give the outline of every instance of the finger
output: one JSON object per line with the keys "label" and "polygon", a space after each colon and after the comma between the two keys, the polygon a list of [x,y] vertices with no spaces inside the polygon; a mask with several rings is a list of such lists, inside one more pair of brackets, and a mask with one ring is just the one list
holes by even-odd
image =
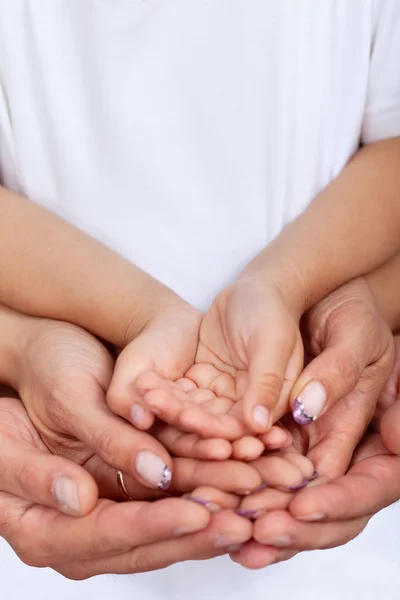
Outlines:
{"label": "finger", "polygon": [[353,392],[330,408],[328,412],[319,419],[314,425],[317,442],[312,446],[307,455],[314,465],[316,470],[322,478],[333,480],[345,474],[352,459],[354,451],[361,439],[370,421],[371,407],[374,407],[377,395],[375,385],[375,373],[368,375],[364,374]]}
{"label": "finger", "polygon": [[232,460],[216,462],[210,461],[200,461],[182,458],[174,461],[174,478],[170,489],[171,493],[190,493],[193,489],[204,485],[214,487],[226,492],[235,493],[250,493],[260,487],[263,482],[259,473],[252,465]]}
{"label": "finger", "polygon": [[74,563],[68,565],[64,565],[59,570],[64,576],[79,580],[105,573],[126,574],[131,574],[152,571],[165,568],[173,564],[189,560],[206,560],[227,553],[232,548],[236,548],[250,539],[252,531],[251,523],[229,511],[222,511],[213,515],[210,523],[207,529],[201,532],[185,536],[180,539],[164,541],[136,548],[130,552],[112,558],[95,561]]}
{"label": "finger", "polygon": [[282,426],[274,425],[269,431],[265,433],[260,435],[259,438],[265,446],[265,449],[272,450],[276,450],[288,447],[293,444],[293,437],[289,431],[281,427]]}
{"label": "finger", "polygon": [[[96,483],[90,475],[83,468],[69,460],[55,456],[37,447],[21,435],[21,427],[18,421],[18,412],[20,408],[20,401],[13,399],[2,399],[0,407],[0,490],[37,504],[50,507],[67,514],[77,516],[87,514],[95,506],[98,495]],[[15,439],[15,430],[20,437]]]}
{"label": "finger", "polygon": [[327,332],[323,351],[307,365],[294,385],[291,395],[291,403],[294,420],[301,425],[307,425],[322,415],[339,400],[351,393],[355,388],[366,368],[375,365],[375,371],[374,382],[376,391],[375,402],[366,408],[370,421],[375,410],[376,400],[389,374],[392,355],[391,336],[385,325],[381,325],[382,330],[378,339],[375,331],[365,325],[364,320],[355,319],[341,327],[336,326],[333,333]]}
{"label": "finger", "polygon": [[[251,493],[261,486],[262,482],[259,474],[254,468],[247,464],[232,460],[216,462],[212,461],[200,461],[193,459],[177,458],[173,459],[174,467],[174,476],[167,494],[180,496],[184,494],[191,494],[195,488],[209,487],[218,489],[222,492],[237,494]],[[99,488],[100,497],[121,501],[123,497],[119,488],[115,469],[111,468],[97,457],[93,457],[86,466],[96,481]],[[165,497],[166,493],[161,490],[151,489],[144,486],[136,480],[124,474],[124,481],[128,494],[135,499],[145,499],[150,500]]]}
{"label": "finger", "polygon": [[[56,513],[50,509],[44,509],[35,505],[22,511],[22,515],[11,523],[2,525],[6,533],[6,538],[25,562],[40,567],[52,566],[73,560],[93,559],[128,552],[134,547],[174,538],[205,529],[210,521],[210,513],[200,505],[186,500],[171,498],[150,503],[140,502],[130,502],[117,504],[100,499],[95,509],[88,515],[77,519]],[[12,498],[8,503],[8,511],[12,510]]]}
{"label": "finger", "polygon": [[259,458],[251,463],[251,466],[259,472],[263,482],[272,487],[277,487],[289,492],[300,490],[308,484],[308,480],[297,466],[283,456],[273,455],[267,455]]}
{"label": "finger", "polygon": [[240,507],[242,509],[243,513],[249,516],[254,515],[255,517],[268,511],[276,510],[280,509],[284,510],[288,507],[294,495],[277,489],[267,487],[266,489],[261,490],[243,498]]}
{"label": "finger", "polygon": [[238,440],[237,440],[232,443],[232,455],[234,459],[238,460],[242,460],[248,462],[252,461],[258,458],[264,453],[265,447],[261,440],[255,437],[251,436],[245,436]]}
{"label": "finger", "polygon": [[[277,322],[273,329],[258,334],[253,341],[249,348],[249,383],[243,399],[243,409],[245,422],[255,433],[264,433],[270,428],[272,424],[286,412],[287,400],[282,394],[285,378],[290,378],[293,382],[300,372],[303,360],[301,339],[294,328],[290,333],[288,329],[286,322],[283,327]],[[282,335],[283,330],[286,334]]]}
{"label": "finger", "polygon": [[240,498],[234,494],[229,494],[218,489],[207,486],[204,486],[197,488],[190,494],[183,496],[184,498],[199,503],[212,512],[217,512],[223,509],[228,509],[235,510],[239,508],[240,502]]}
{"label": "finger", "polygon": [[[216,413],[206,409],[206,407],[195,403],[183,390],[177,390],[165,387],[162,389],[154,389],[148,392],[144,395],[142,400],[145,405],[154,411],[158,418],[170,425],[189,433],[193,433],[204,438],[224,438],[228,440],[235,440],[242,436],[246,433],[246,428],[237,418],[220,412]],[[217,404],[224,400],[217,398],[213,400],[213,404]],[[208,390],[199,390],[208,394],[213,394]],[[227,399],[230,405],[232,401]]]}
{"label": "finger", "polygon": [[364,460],[352,467],[346,475],[332,482],[305,490],[293,499],[289,508],[292,515],[297,519],[303,521],[316,521],[320,520],[337,521],[361,518],[374,514],[400,498],[400,458],[395,456],[376,456]]}
{"label": "finger", "polygon": [[288,560],[296,555],[298,551],[284,550],[275,547],[262,545],[253,540],[245,543],[239,551],[229,554],[232,561],[248,569],[255,570],[264,568],[268,566],[284,560]]}
{"label": "finger", "polygon": [[305,550],[326,549],[345,544],[358,535],[365,527],[369,519],[368,517],[345,521],[329,523],[302,523],[297,521],[286,511],[273,511],[259,518],[254,525],[254,538],[259,544],[294,550]]}
{"label": "finger", "polygon": [[150,431],[158,441],[172,454],[176,457],[180,457],[193,458],[207,460],[226,460],[232,455],[232,445],[226,440],[217,438],[211,439],[202,439],[195,434],[185,433],[174,427],[162,424],[158,424]]}
{"label": "finger", "polygon": [[400,455],[400,398],[386,411],[381,420],[380,425],[380,432],[384,446],[393,454]]}
{"label": "finger", "polygon": [[103,459],[109,465],[140,480],[145,485],[159,489],[169,489],[172,473],[171,469],[172,465],[171,459],[164,447],[149,434],[139,431],[112,413],[105,403],[105,398],[101,389],[95,387],[92,391],[90,402],[71,403],[68,407],[68,422],[67,426],[70,433],[86,444],[92,451]]}

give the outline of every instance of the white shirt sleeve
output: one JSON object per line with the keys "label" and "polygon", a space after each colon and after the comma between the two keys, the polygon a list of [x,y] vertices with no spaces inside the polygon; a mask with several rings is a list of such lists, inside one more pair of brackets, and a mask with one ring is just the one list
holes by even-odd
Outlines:
{"label": "white shirt sleeve", "polygon": [[400,136],[400,0],[375,0],[373,18],[373,33],[371,51],[370,73],[365,116],[363,125],[362,140],[365,144],[392,137]]}

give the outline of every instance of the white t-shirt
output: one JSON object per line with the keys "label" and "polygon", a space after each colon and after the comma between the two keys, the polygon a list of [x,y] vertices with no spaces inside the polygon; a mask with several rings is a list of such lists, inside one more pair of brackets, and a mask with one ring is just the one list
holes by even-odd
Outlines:
{"label": "white t-shirt", "polygon": [[[400,0],[0,0],[0,164],[3,183],[65,216],[98,237],[175,290],[197,307],[205,309],[219,290],[293,218],[338,174],[359,145],[400,134]],[[4,542],[0,542],[0,585],[4,598],[37,600],[135,598],[150,600],[267,598],[308,599],[400,598],[398,509],[392,508],[380,514],[361,537],[343,549],[309,554],[260,572],[246,572],[226,559],[178,565],[162,572],[133,577],[104,577],[78,584],[66,581],[54,573],[23,567]]]}

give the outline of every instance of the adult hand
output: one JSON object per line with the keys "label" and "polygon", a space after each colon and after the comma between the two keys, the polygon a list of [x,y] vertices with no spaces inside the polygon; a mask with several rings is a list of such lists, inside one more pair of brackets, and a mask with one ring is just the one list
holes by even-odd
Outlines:
{"label": "adult hand", "polygon": [[[99,459],[111,467],[122,471],[139,483],[135,483],[128,478],[129,491],[146,486],[154,490],[153,497],[166,488],[170,481],[165,472],[167,467],[175,472],[169,492],[178,494],[190,492],[199,485],[214,485],[217,480],[222,490],[233,491],[244,489],[254,489],[262,483],[259,474],[250,466],[234,461],[223,461],[219,463],[208,461],[199,462],[191,458],[172,461],[165,449],[152,435],[138,430],[111,412],[105,398],[114,365],[113,359],[103,345],[90,334],[72,325],[48,320],[24,318],[18,338],[23,340],[14,384],[34,426],[51,452],[87,466]],[[81,514],[82,509],[80,497],[76,495],[76,505],[70,509]]]}
{"label": "adult hand", "polygon": [[240,552],[233,555],[233,559],[250,568],[262,567],[290,556],[299,551],[337,546],[347,542],[358,534],[373,514],[396,499],[400,489],[390,478],[400,478],[398,457],[388,456],[379,437],[367,437],[354,456],[352,468],[346,473],[354,452],[375,412],[377,399],[388,378],[393,360],[393,340],[390,332],[378,313],[368,287],[363,279],[358,279],[335,291],[313,309],[304,321],[304,336],[312,358],[296,385],[300,389],[309,382],[317,379],[335,399],[341,398],[318,420],[306,427],[299,427],[287,421],[297,444],[313,462],[320,476],[304,490],[294,496],[274,490],[266,490],[243,500],[242,507],[248,510],[263,510],[268,512],[257,520],[254,529],[254,541],[246,545]]}
{"label": "adult hand", "polygon": [[[184,499],[170,498],[149,503],[145,501],[148,490],[143,489],[141,498],[134,502],[118,503],[103,499],[92,504],[96,496],[96,483],[86,470],[67,459],[52,455],[38,434],[19,400],[1,393],[0,403],[0,535],[6,539],[24,562],[36,567],[51,567],[69,578],[84,579],[100,573],[134,573],[162,568],[179,561],[209,558],[227,552],[229,547],[245,542],[251,535],[250,523],[227,510],[212,514],[201,505]],[[118,496],[117,481],[113,470],[99,460],[93,473],[110,496]],[[85,502],[84,508],[93,510],[85,516],[70,516],[64,506],[77,497],[71,481],[76,483]]]}

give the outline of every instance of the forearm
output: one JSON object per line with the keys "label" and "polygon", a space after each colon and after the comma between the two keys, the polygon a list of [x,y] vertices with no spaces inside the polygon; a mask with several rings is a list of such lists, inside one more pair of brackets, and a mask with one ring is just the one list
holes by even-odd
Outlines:
{"label": "forearm", "polygon": [[264,269],[276,276],[286,293],[296,295],[299,299],[299,309],[304,311],[345,282],[376,268],[400,250],[400,139],[396,138],[375,144],[361,149],[339,176],[314,200],[303,214],[289,225],[253,262],[248,269]]}
{"label": "forearm", "polygon": [[161,306],[178,299],[173,292],[121,257],[67,222],[39,206],[0,187],[0,302],[25,314],[63,320],[74,323],[119,346],[124,346],[128,329],[130,337],[136,334]]}
{"label": "forearm", "polygon": [[400,252],[382,266],[366,276],[366,279],[379,308],[380,312],[393,331],[400,329]]}

